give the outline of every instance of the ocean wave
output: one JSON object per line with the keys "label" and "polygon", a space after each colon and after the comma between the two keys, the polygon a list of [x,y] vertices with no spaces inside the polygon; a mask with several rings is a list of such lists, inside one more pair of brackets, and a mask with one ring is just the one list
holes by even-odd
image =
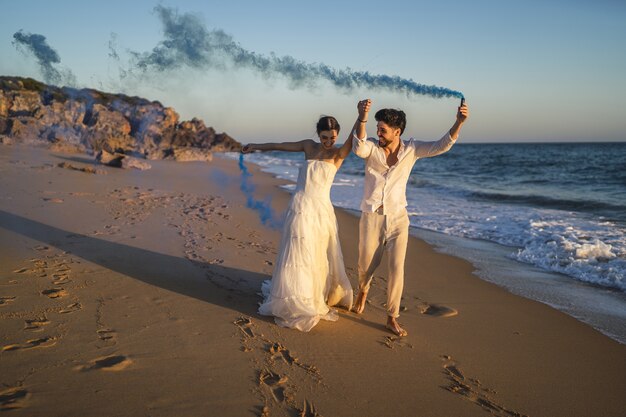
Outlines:
{"label": "ocean wave", "polygon": [[620,214],[626,213],[626,206],[617,205],[604,202],[589,200],[580,200],[556,198],[541,195],[509,194],[495,192],[473,191],[468,194],[469,197],[474,199],[492,201],[500,203],[521,204],[558,209],[558,210],[577,211],[583,211],[587,212],[600,210]]}
{"label": "ocean wave", "polygon": [[570,222],[558,220],[531,222],[522,247],[513,257],[518,260],[536,265],[548,270],[564,274],[588,283],[616,289],[626,292],[626,248],[623,236],[616,236],[611,240],[610,230],[604,230],[608,233],[601,234],[602,238],[597,237],[588,231],[574,228]]}

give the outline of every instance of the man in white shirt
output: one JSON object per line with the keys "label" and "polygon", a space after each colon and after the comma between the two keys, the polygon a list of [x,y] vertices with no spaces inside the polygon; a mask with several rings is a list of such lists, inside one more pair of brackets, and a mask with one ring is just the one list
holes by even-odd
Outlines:
{"label": "man in white shirt", "polygon": [[380,109],[376,114],[378,142],[366,138],[365,127],[372,101],[368,99],[358,102],[359,122],[353,136],[353,153],[366,160],[364,188],[359,229],[359,259],[358,263],[359,283],[359,293],[353,310],[359,314],[363,312],[374,271],[379,265],[385,249],[388,255],[387,309],[388,316],[386,327],[399,336],[406,336],[407,332],[397,322],[399,314],[404,281],[404,264],[408,239],[409,220],[406,209],[406,185],[413,165],[420,158],[436,156],[449,150],[455,142],[461,127],[469,115],[468,108],[463,102],[458,109],[455,124],[439,141],[429,142],[418,141],[412,138],[406,142],[400,139],[406,125],[406,117],[403,111],[392,109]]}

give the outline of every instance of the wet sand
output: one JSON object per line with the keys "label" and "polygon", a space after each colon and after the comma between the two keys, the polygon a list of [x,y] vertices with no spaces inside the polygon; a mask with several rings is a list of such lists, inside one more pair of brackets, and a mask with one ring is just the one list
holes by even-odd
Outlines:
{"label": "wet sand", "polygon": [[[385,329],[385,267],[379,269],[363,316],[340,310],[339,322],[322,322],[308,334],[275,326],[271,318],[256,315],[260,282],[270,277],[281,231],[262,226],[257,213],[249,208],[240,189],[237,163],[215,157],[212,163],[179,163],[151,160],[152,170],[134,171],[92,165],[88,157],[13,146],[0,146],[0,409],[17,416],[201,416],[484,416],[622,416],[626,407],[626,347],[574,319],[543,304],[519,297],[474,276],[471,263],[437,252],[421,240],[409,240],[403,308],[400,320],[410,335],[399,339]],[[342,246],[350,280],[356,288],[358,218],[337,209]],[[285,209],[290,195],[277,188],[279,181],[249,166],[258,199],[272,198],[272,209],[278,213]]]}

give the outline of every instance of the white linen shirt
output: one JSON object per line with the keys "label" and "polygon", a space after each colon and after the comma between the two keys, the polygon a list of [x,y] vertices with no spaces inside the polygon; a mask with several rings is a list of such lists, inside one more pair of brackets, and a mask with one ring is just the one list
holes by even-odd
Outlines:
{"label": "white linen shirt", "polygon": [[398,161],[393,166],[389,167],[386,161],[386,154],[375,139],[367,140],[367,134],[363,139],[358,138],[355,131],[353,131],[353,152],[358,156],[365,159],[364,193],[360,208],[364,212],[376,212],[382,205],[382,214],[393,214],[400,210],[405,209],[407,205],[406,196],[406,185],[414,163],[420,158],[431,157],[447,152],[457,140],[451,137],[449,131],[439,140],[430,142],[419,141],[412,138],[407,141],[400,140],[400,148],[398,152]]}

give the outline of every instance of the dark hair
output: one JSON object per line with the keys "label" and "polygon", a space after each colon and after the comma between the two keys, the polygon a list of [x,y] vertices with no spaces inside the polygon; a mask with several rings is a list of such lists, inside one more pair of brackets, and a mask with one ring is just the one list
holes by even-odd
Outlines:
{"label": "dark hair", "polygon": [[317,123],[316,127],[316,131],[318,135],[323,131],[330,130],[336,130],[338,133],[340,130],[340,126],[338,122],[334,117],[330,116],[322,116]]}
{"label": "dark hair", "polygon": [[393,128],[399,128],[401,131],[400,135],[403,133],[406,126],[406,116],[404,112],[400,110],[392,109],[382,109],[375,113],[375,120],[380,122],[381,121],[385,123],[389,126]]}

